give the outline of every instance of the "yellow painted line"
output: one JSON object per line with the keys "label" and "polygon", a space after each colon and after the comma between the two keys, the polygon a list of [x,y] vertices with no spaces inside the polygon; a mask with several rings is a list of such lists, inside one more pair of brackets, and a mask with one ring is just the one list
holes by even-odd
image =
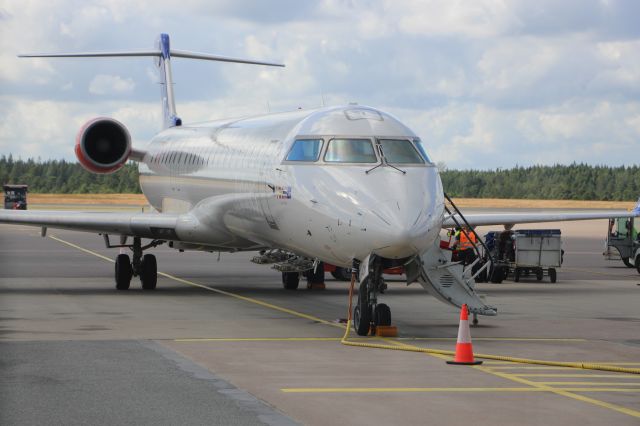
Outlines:
{"label": "yellow painted line", "polygon": [[[255,304],[274,310],[323,324],[344,329],[344,325],[324,320],[320,318],[293,310],[275,305],[253,298],[245,296],[197,283],[162,272],[158,272],[159,275],[184,284],[231,297],[236,299]],[[91,250],[84,248],[52,235],[48,238],[50,238],[91,255],[95,256],[115,264],[114,260]]]}
{"label": "yellow painted line", "polygon": [[514,365],[508,366],[495,366],[491,365],[486,367],[497,370],[517,370],[521,369],[528,370],[575,370],[575,368],[569,367],[547,366],[512,366]]}
{"label": "yellow painted line", "polygon": [[536,383],[543,383],[549,385],[582,385],[589,386],[593,385],[606,386],[640,386],[640,382],[629,382],[625,383],[619,382],[599,382],[565,381],[567,382],[559,381],[542,381]]}
{"label": "yellow painted line", "polygon": [[[490,388],[463,388],[465,387],[451,388],[444,387],[436,388],[421,388],[417,387],[397,388],[376,388],[355,387],[351,388],[283,388],[279,390],[284,393],[381,393],[415,393],[448,392],[468,393],[481,392],[546,392],[557,393],[557,389],[538,387],[506,387],[502,388],[498,387]],[[576,392],[640,392],[640,389],[599,388],[583,388],[576,387],[562,390],[570,390]]]}
{"label": "yellow painted line", "polygon": [[[556,388],[542,383],[538,383],[515,375],[492,370],[492,368],[480,365],[471,367],[471,368],[491,374],[512,381],[529,386],[533,388],[563,396],[603,408],[622,413],[634,417],[640,418],[640,411],[635,410],[625,407],[575,393],[573,392],[640,392],[640,390],[631,389],[621,390],[617,388]],[[402,346],[418,348],[415,346],[400,342],[395,341],[394,343]],[[450,359],[445,355],[429,354],[444,359]]]}
{"label": "yellow painted line", "polygon": [[[527,385],[546,390],[555,394],[560,395],[596,406],[628,415],[633,417],[640,418],[640,411],[635,410],[625,407],[575,393],[573,392],[621,392],[620,388],[556,388],[542,383],[534,382],[518,376],[491,370],[481,366],[475,366],[474,368],[518,383]],[[636,390],[625,389],[626,392],[636,392]]]}
{"label": "yellow painted line", "polygon": [[274,310],[309,320],[331,326],[343,329],[346,327],[340,324],[321,319],[321,318],[310,315],[287,308],[282,307],[250,297],[245,296],[197,283],[162,272],[158,272],[158,275],[160,275],[178,282],[228,296],[240,300],[251,303]]}
{"label": "yellow painted line", "polygon": [[[196,342],[219,341],[300,341],[340,341],[342,338],[324,337],[272,337],[267,337],[263,338],[259,337],[255,338],[251,337],[252,338],[191,338],[175,339],[176,342]],[[483,339],[482,338],[473,340],[519,340],[523,341],[534,340],[542,340],[540,339],[522,339],[500,338],[491,338]],[[393,342],[398,341],[411,341],[417,339],[411,338],[390,338],[389,340]],[[351,337],[350,340],[360,340],[365,341],[372,339],[369,337]],[[569,367],[534,367],[537,368],[555,368],[570,369]],[[495,368],[527,368],[525,367],[492,367]],[[433,338],[433,340],[445,340],[445,338]],[[447,340],[456,341],[455,337]],[[577,341],[583,341],[583,339],[574,339]],[[430,338],[424,338],[423,340],[432,339]],[[542,339],[546,341],[550,339]]]}
{"label": "yellow painted line", "polygon": [[51,235],[50,234],[49,238],[62,243],[86,253],[90,254],[112,263],[116,263],[115,262],[114,260],[110,258],[93,251],[84,248],[70,242],[61,239],[55,236]]}
{"label": "yellow painted line", "polygon": [[545,391],[541,389],[528,387],[509,387],[502,388],[498,387],[490,388],[476,388],[454,387],[443,387],[425,388],[417,387],[395,388],[376,388],[356,387],[350,388],[281,388],[282,393],[404,393],[437,392],[541,392]]}
{"label": "yellow painted line", "polygon": [[614,374],[589,374],[586,371],[585,374],[551,374],[553,373],[545,374],[517,374],[513,373],[512,376],[525,377],[557,377],[572,378],[576,377],[611,378],[632,379],[636,379],[639,377],[636,375],[624,373]]}
{"label": "yellow painted line", "polygon": [[292,341],[290,342],[307,341],[331,341],[333,342],[342,340],[340,338],[320,337],[294,337],[272,338],[266,337],[264,338],[188,338],[174,339],[173,342],[244,342],[242,341],[254,342],[265,341],[269,342]]}
{"label": "yellow painted line", "polygon": [[[538,341],[543,342],[547,341],[554,342],[588,342],[588,339],[572,338],[524,338],[502,337],[488,337],[484,338],[473,338],[473,341],[526,341],[524,342],[530,341],[534,342]],[[453,338],[436,337],[432,338],[401,338],[397,340],[418,341],[456,341],[455,337]]]}

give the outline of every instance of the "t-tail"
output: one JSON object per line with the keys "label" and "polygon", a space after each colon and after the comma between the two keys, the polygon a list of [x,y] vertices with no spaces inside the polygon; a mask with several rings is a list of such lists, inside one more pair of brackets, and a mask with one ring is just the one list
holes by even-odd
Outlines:
{"label": "t-tail", "polygon": [[194,52],[171,49],[170,44],[170,38],[168,34],[162,33],[158,39],[155,50],[145,50],[100,52],[59,53],[29,54],[19,55],[19,57],[153,57],[157,59],[157,65],[160,73],[162,108],[163,108],[163,127],[166,128],[182,125],[182,121],[178,116],[176,110],[171,67],[171,58],[174,57],[227,62],[273,66],[284,67],[283,64],[230,57]]}

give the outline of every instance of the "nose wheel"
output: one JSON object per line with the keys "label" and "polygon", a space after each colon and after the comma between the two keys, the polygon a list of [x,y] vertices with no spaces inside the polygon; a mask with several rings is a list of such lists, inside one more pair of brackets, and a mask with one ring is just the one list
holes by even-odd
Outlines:
{"label": "nose wheel", "polygon": [[375,258],[370,261],[369,274],[359,286],[358,296],[358,300],[353,312],[353,327],[355,332],[361,336],[367,336],[370,332],[374,332],[377,326],[391,326],[391,311],[388,305],[383,303],[377,303],[377,294],[385,287],[382,275],[383,269],[379,258]]}

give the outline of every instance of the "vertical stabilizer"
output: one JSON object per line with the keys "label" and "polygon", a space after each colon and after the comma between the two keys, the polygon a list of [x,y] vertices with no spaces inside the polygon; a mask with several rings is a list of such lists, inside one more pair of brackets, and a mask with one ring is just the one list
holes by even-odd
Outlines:
{"label": "vertical stabilizer", "polygon": [[159,69],[161,89],[161,94],[163,114],[163,127],[167,128],[181,125],[181,119],[177,117],[175,103],[170,58],[171,58],[170,43],[170,38],[168,34],[162,33],[159,37],[157,43],[157,48],[160,53],[157,64]]}

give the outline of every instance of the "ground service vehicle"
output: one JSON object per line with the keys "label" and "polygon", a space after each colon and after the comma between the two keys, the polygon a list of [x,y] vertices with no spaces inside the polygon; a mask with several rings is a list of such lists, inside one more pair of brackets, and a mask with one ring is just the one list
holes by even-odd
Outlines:
{"label": "ground service vehicle", "polygon": [[606,244],[606,249],[603,254],[607,260],[621,260],[628,268],[636,267],[640,274],[640,234],[637,223],[632,218],[621,217],[609,219],[609,223]]}
{"label": "ground service vehicle", "polygon": [[522,276],[534,274],[537,280],[541,281],[546,273],[554,284],[557,280],[557,269],[562,265],[563,255],[560,229],[549,229],[539,230],[519,230],[491,231],[485,237],[486,244],[495,262],[494,268],[501,270],[503,279],[512,274],[515,282],[519,281]]}
{"label": "ground service vehicle", "polygon": [[16,185],[6,184],[3,185],[4,195],[4,208],[14,210],[27,210],[27,195],[28,185]]}

